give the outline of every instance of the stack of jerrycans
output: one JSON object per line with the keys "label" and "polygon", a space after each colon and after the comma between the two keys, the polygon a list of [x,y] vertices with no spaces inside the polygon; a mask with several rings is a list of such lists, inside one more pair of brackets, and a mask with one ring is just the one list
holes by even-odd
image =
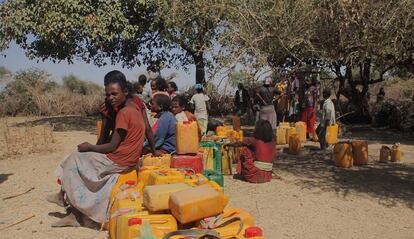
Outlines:
{"label": "stack of jerrycans", "polygon": [[204,165],[203,175],[209,179],[210,180],[214,181],[223,187],[224,185],[224,180],[222,172],[222,164],[221,145],[218,143],[211,141],[204,141],[200,143],[200,150],[203,154],[203,167]]}

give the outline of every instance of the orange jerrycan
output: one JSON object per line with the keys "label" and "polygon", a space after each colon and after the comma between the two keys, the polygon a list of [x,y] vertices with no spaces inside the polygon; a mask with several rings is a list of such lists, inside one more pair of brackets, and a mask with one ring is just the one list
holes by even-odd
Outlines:
{"label": "orange jerrycan", "polygon": [[197,127],[197,121],[192,121],[194,122],[178,122],[176,125],[176,150],[177,154],[196,154],[199,150],[198,125]]}
{"label": "orange jerrycan", "polygon": [[144,215],[136,214],[132,213],[132,214],[123,215],[117,219],[117,228],[116,239],[127,239],[140,238],[141,235],[140,230],[144,224],[144,223],[148,222],[150,225],[152,231],[156,238],[161,238],[168,233],[177,230],[177,223],[173,216],[168,214],[158,214]]}
{"label": "orange jerrycan", "polygon": [[191,188],[188,184],[183,183],[179,183],[177,184],[172,184],[156,185],[148,186],[144,188],[143,198],[143,202],[145,206],[149,211],[154,212],[165,210],[169,209],[168,203],[171,192],[172,193],[180,191]]}
{"label": "orange jerrycan", "polygon": [[197,221],[198,220],[220,214],[228,203],[228,197],[222,193],[214,189],[208,185],[202,185],[190,189],[177,192],[171,194],[169,201],[169,207],[172,214],[180,223],[184,224]]}
{"label": "orange jerrycan", "polygon": [[[219,234],[220,238],[224,239],[243,238],[243,233],[247,228],[256,225],[251,214],[241,209],[237,208],[228,208],[223,211],[224,212],[216,217],[207,218],[200,221],[200,227],[205,228],[210,228]],[[210,223],[213,222],[213,225]]]}
{"label": "orange jerrycan", "polygon": [[299,135],[297,134],[291,134],[289,140],[289,154],[296,155],[298,155],[300,153],[301,149],[301,140]]}
{"label": "orange jerrycan", "polygon": [[390,155],[390,148],[386,146],[382,146],[380,150],[380,157],[379,161],[383,163],[387,163],[389,161]]}
{"label": "orange jerrycan", "polygon": [[306,123],[301,121],[299,121],[295,123],[296,135],[297,133],[299,137],[301,141],[302,142],[306,142],[306,138],[307,128]]}
{"label": "orange jerrycan", "polygon": [[295,127],[287,127],[286,132],[286,137],[285,135],[286,139],[286,143],[289,144],[289,140],[291,135],[296,133],[296,131]]}
{"label": "orange jerrycan", "polygon": [[364,165],[368,164],[368,145],[367,141],[352,141],[351,143],[352,147],[354,163],[356,165]]}
{"label": "orange jerrycan", "polygon": [[402,151],[401,151],[399,146],[401,145],[398,143],[397,143],[393,145],[390,152],[391,158],[391,162],[396,162],[401,161],[402,157]]}
{"label": "orange jerrycan", "polygon": [[334,125],[327,126],[325,140],[326,138],[326,143],[332,145],[332,144],[336,144],[338,142],[338,138],[339,128],[338,124],[332,124]]}
{"label": "orange jerrycan", "polygon": [[161,166],[170,167],[171,161],[171,155],[169,154],[164,154],[158,157],[151,156],[153,155],[151,154],[147,154],[142,157],[142,165],[143,167],[148,166]]}
{"label": "orange jerrycan", "polygon": [[353,160],[352,147],[350,143],[341,142],[343,143],[338,143],[335,145],[333,150],[334,162],[336,166],[345,168],[352,167],[353,165]]}

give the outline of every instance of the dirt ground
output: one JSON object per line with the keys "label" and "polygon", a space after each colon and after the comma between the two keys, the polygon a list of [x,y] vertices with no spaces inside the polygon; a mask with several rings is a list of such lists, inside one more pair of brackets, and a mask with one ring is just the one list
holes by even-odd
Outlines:
{"label": "dirt ground", "polygon": [[[414,238],[414,134],[406,134],[386,130],[372,129],[366,126],[352,127],[351,132],[344,135],[345,139],[365,139],[369,141],[370,165],[348,169],[338,168],[332,165],[330,152],[323,153],[315,150],[316,144],[308,143],[302,156],[292,156],[282,152],[282,148],[278,151],[277,160],[274,166],[274,172],[282,179],[274,179],[270,183],[257,185],[236,180],[229,176],[225,177],[225,192],[230,198],[230,205],[248,210],[254,215],[257,224],[264,229],[266,239],[286,238]],[[53,122],[55,131],[53,135],[54,139],[53,150],[0,160],[0,238],[106,238],[107,233],[85,228],[51,228],[49,225],[64,215],[62,209],[44,201],[46,195],[58,190],[54,173],[56,166],[64,156],[74,150],[77,144],[86,141],[93,143],[96,139],[93,119],[74,117],[60,117],[48,119],[29,119],[34,125]],[[396,141],[401,142],[404,155],[403,162],[383,164],[377,162],[381,145],[394,143]],[[3,198],[28,190],[32,187],[35,189],[28,193],[7,200]],[[34,215],[34,217],[17,225],[4,229],[8,225]],[[11,131],[15,122],[21,122],[28,119],[11,119]]]}

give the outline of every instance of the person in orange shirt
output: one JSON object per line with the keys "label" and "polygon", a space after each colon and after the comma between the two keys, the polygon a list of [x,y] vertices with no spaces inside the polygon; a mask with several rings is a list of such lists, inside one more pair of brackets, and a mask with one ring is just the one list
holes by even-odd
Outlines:
{"label": "person in orange shirt", "polygon": [[129,171],[134,169],[140,157],[144,142],[145,126],[143,118],[142,111],[138,110],[135,104],[127,101],[128,90],[127,89],[127,83],[123,74],[118,71],[111,71],[105,77],[108,83],[105,87],[106,97],[112,108],[117,110],[114,128],[110,142],[98,145],[94,145],[86,142],[78,145],[78,150],[73,152],[68,156],[63,159],[56,170],[56,175],[61,183],[61,191],[55,194],[47,196],[46,200],[61,206],[65,205],[65,201],[70,207],[70,214],[52,225],[52,227],[73,226],[79,226],[86,220],[90,219],[97,223],[102,223],[108,221],[108,210],[111,190],[115,184],[120,173]]}

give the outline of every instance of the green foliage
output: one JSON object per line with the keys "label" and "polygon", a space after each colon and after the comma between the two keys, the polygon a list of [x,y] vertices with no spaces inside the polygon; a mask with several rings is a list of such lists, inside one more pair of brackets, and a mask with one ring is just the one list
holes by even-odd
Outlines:
{"label": "green foliage", "polygon": [[65,87],[72,92],[84,95],[92,94],[98,92],[102,92],[102,88],[98,85],[94,83],[90,82],[83,81],[78,78],[74,75],[71,75],[73,74],[63,77],[63,86]]}

